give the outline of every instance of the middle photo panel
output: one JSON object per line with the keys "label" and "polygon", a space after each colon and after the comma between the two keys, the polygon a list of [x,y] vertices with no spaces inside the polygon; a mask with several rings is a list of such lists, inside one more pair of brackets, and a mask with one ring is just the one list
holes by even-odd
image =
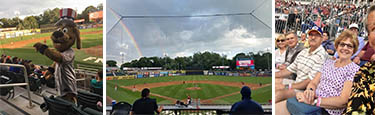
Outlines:
{"label": "middle photo panel", "polygon": [[[150,114],[159,113],[163,114],[184,113],[210,114],[231,113],[254,114],[272,114],[272,42],[272,0],[256,1],[241,0],[235,1],[224,1],[218,2],[213,0],[193,1],[182,1],[176,2],[172,0],[154,1],[112,0],[107,2],[106,7],[106,89],[107,109],[113,112],[126,111],[137,114]],[[239,108],[245,104],[252,105],[244,111]],[[119,106],[127,106],[127,110],[119,109]]]}

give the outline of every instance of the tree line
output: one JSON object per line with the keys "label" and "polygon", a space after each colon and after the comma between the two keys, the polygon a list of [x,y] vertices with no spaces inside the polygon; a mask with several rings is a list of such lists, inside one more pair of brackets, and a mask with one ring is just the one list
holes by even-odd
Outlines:
{"label": "tree line", "polygon": [[[256,53],[252,52],[246,53],[239,53],[235,55],[232,59],[227,59],[226,55],[221,55],[217,53],[211,52],[205,52],[201,53],[201,52],[196,53],[192,56],[177,57],[173,59],[172,58],[167,56],[165,57],[142,57],[139,59],[132,60],[132,61],[121,64],[120,68],[122,71],[123,67],[162,67],[168,70],[212,70],[212,66],[229,66],[231,71],[236,69],[236,59],[239,58],[250,58],[254,59],[255,70],[256,69],[262,69],[262,70],[271,68],[272,58],[272,54],[269,52],[263,52],[261,51]],[[113,60],[108,60],[107,62],[107,66],[112,67],[116,67],[117,62]]]}
{"label": "tree line", "polygon": [[[49,24],[53,24],[57,22],[60,19],[59,14],[59,8],[55,8],[53,9],[49,9],[45,10],[42,14],[35,16],[28,16],[23,19],[23,20],[18,17],[10,18],[1,18],[0,21],[0,28],[4,28],[15,27],[17,28],[17,30],[27,29],[31,29],[40,28],[41,25]],[[89,18],[88,14],[92,12],[103,10],[103,4],[99,4],[97,7],[91,6],[86,7],[85,10],[80,13],[76,12],[78,13],[76,19],[85,19],[86,24],[88,21],[89,23]]]}

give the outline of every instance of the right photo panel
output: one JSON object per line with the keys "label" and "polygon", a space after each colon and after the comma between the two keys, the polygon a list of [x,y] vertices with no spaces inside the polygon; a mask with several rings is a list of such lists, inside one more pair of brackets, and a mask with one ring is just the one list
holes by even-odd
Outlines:
{"label": "right photo panel", "polygon": [[272,114],[272,15],[272,0],[247,0],[225,1],[208,0],[190,1],[162,0],[155,1],[145,0],[108,0],[106,6],[106,106],[107,114],[115,115],[120,113],[131,114],[191,115],[241,114]]}
{"label": "right photo panel", "polygon": [[301,1],[275,0],[275,37],[274,35],[276,49],[274,53],[275,57],[275,106],[275,113],[279,115],[294,114],[294,115],[307,114],[375,114],[375,100],[374,96],[375,90],[374,70],[375,66],[374,59],[375,61],[375,8],[373,0],[348,0],[350,1],[336,0],[312,1],[313,0]]}

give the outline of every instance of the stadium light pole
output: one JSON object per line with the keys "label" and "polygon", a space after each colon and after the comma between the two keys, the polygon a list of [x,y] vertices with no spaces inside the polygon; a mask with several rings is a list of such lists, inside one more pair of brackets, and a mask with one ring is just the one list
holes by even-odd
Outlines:
{"label": "stadium light pole", "polygon": [[125,52],[120,52],[120,54],[122,57],[121,56],[122,63],[121,64],[125,63],[124,62],[124,58]]}

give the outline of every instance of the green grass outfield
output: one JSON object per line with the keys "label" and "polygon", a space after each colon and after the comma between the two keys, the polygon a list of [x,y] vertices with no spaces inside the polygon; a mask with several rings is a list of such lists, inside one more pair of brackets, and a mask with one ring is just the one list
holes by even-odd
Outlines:
{"label": "green grass outfield", "polygon": [[[116,91],[114,89],[115,84],[120,84],[117,86],[129,86],[138,84],[149,83],[153,83],[175,81],[181,81],[204,80],[216,81],[237,82],[253,83],[272,84],[272,77],[253,77],[215,76],[193,75],[189,75],[187,76],[160,77],[152,78],[146,78],[127,80],[107,80],[107,95],[113,99],[119,101],[124,101],[128,102],[132,104],[136,99],[140,98],[140,92],[136,91],[134,92],[128,89],[120,88]],[[189,86],[193,84],[162,86],[164,87],[150,88],[151,92],[157,94],[177,99],[186,99],[186,94],[190,94],[193,98],[198,97],[202,100],[211,98],[223,95],[232,93],[240,90],[240,88],[227,86],[208,84],[203,84],[199,83],[198,85],[203,89],[201,90],[192,91],[184,89]],[[268,103],[268,100],[272,99],[272,86],[270,85],[256,90],[252,90],[252,98],[256,101],[260,103]],[[239,94],[234,95],[222,98],[213,102],[215,104],[232,104],[240,100],[242,96]],[[168,100],[162,98],[151,96],[152,98],[156,98],[159,104],[170,104],[175,103]]]}
{"label": "green grass outfield", "polygon": [[196,86],[201,88],[201,90],[185,90],[185,89],[190,87],[194,87],[194,84],[190,83],[186,83],[188,84],[173,85],[161,87],[153,88],[149,89],[152,90],[152,93],[160,94],[161,95],[171,97],[177,99],[182,100],[187,98],[187,94],[191,96],[191,98],[196,99],[198,98],[202,100],[213,98],[219,96],[237,92],[241,90],[241,88],[237,87],[228,86],[218,85],[209,84],[197,83]]}
{"label": "green grass outfield", "polygon": [[[103,33],[98,33],[94,34],[89,34],[81,35],[81,38],[85,37],[84,38],[86,39],[82,39],[81,42],[82,45],[81,48],[87,48],[99,45],[102,45],[103,41]],[[46,41],[46,45],[49,47],[53,47],[52,41],[51,39],[47,39]],[[33,48],[34,43],[30,44],[28,44],[23,48]],[[74,43],[73,48],[76,48],[76,44],[75,45]]]}
{"label": "green grass outfield", "polygon": [[[5,54],[11,56],[15,56],[19,57],[23,59],[32,60],[34,64],[43,65],[44,65],[48,66],[52,64],[52,61],[45,56],[44,56],[37,52],[36,51],[32,46],[35,43],[31,43],[26,45],[26,46],[22,48],[10,49],[0,49],[0,54]],[[89,34],[81,35],[81,37],[85,37],[87,39],[82,40],[82,48],[87,48],[95,46],[98,46],[103,44],[103,33],[92,33],[94,34]],[[92,55],[88,54],[81,50],[77,50],[75,49],[75,59],[74,64],[83,64],[97,66],[102,66],[102,63],[94,63],[95,60],[83,61],[82,60],[88,57],[92,57]],[[53,33],[44,33],[42,34],[32,35],[28,36],[24,36],[22,39],[23,40],[34,38],[37,38],[45,36],[49,36]],[[22,38],[18,37],[17,38],[7,39],[3,39],[0,44],[7,43],[19,41],[22,40],[20,39]],[[92,28],[90,29],[83,29],[79,30],[82,32],[99,31],[103,29],[101,28]],[[52,43],[50,39],[47,39],[47,44],[51,49],[52,47]],[[103,56],[98,57],[102,59]],[[76,45],[74,45],[74,49]]]}
{"label": "green grass outfield", "polygon": [[[0,45],[5,44],[12,43],[10,42],[15,42],[19,41],[26,40],[30,39],[44,37],[53,35],[52,34],[52,32],[48,32],[50,33],[46,33],[31,35],[25,36],[12,38],[6,39],[1,39],[0,44]],[[85,29],[81,29],[80,31],[81,33],[84,32],[99,31],[104,29],[101,27],[99,28],[95,28]]]}

